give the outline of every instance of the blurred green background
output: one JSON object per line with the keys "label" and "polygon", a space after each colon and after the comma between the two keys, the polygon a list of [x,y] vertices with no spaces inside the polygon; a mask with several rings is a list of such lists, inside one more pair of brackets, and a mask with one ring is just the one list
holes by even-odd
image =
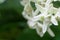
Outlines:
{"label": "blurred green background", "polygon": [[[0,40],[60,40],[60,23],[60,21],[58,26],[56,26],[52,25],[51,28],[54,32],[56,36],[53,38],[46,32],[44,36],[44,37],[41,38],[39,35],[37,35],[36,31],[32,29],[28,29],[30,28],[28,27],[26,19],[23,18],[22,13],[24,7],[20,4],[20,1],[22,0],[6,0],[4,3],[0,4]],[[53,2],[54,6],[55,7],[59,8],[60,6],[60,2],[56,1],[58,2]],[[34,5],[33,4],[33,6],[34,6]]]}

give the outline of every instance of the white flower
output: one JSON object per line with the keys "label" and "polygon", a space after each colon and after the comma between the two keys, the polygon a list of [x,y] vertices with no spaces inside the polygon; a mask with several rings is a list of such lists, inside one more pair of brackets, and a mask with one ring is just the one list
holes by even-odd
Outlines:
{"label": "white flower", "polygon": [[30,3],[30,0],[22,0],[20,3],[24,6],[29,3]]}
{"label": "white flower", "polygon": [[51,17],[51,21],[54,25],[58,25],[58,23],[55,17],[53,16]]}
{"label": "white flower", "polygon": [[[57,16],[59,19],[60,17],[60,8],[57,8],[53,7],[52,1],[55,1],[53,0],[24,0],[21,2],[24,7],[24,10],[22,14],[24,17],[25,18],[27,19],[27,22],[30,28],[35,29],[36,29],[38,36],[39,34],[42,38],[43,37],[46,31],[53,37],[55,36],[55,35],[51,29],[50,28],[51,25],[53,24],[57,26],[58,24]],[[35,3],[36,9],[37,10],[33,10],[33,9],[30,3],[31,1]]]}
{"label": "white flower", "polygon": [[32,17],[33,10],[30,4],[31,3],[29,3],[25,5],[24,10],[22,14],[26,19],[30,20]]}

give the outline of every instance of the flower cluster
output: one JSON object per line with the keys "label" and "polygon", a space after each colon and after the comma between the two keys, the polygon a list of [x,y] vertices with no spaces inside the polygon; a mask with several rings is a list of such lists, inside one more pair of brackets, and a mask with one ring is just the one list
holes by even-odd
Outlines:
{"label": "flower cluster", "polygon": [[[57,26],[58,26],[58,21],[60,18],[60,8],[56,8],[54,7],[52,2],[54,1],[58,1],[56,0],[22,0],[21,3],[24,7],[24,9],[22,15],[25,16],[23,17],[27,19],[27,22],[30,28],[35,29],[36,29],[38,35],[40,35],[40,37],[44,37],[42,36],[44,35],[46,31],[50,34],[50,36],[54,37],[55,35],[51,29],[50,26],[53,24]],[[32,9],[34,8],[32,7],[30,2],[34,2],[36,4],[34,4],[36,8],[36,10]]]}

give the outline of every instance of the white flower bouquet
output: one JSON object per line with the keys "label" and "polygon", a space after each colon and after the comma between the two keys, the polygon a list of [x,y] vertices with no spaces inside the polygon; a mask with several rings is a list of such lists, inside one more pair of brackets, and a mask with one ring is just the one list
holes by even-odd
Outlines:
{"label": "white flower bouquet", "polygon": [[[60,0],[22,0],[21,3],[24,7],[24,9],[22,13],[23,16],[27,21],[28,26],[29,24],[29,28],[36,29],[37,33],[40,37],[43,37],[45,33],[46,32],[48,32],[53,38],[55,35],[53,31],[52,31],[50,27],[52,24],[56,26],[58,26],[58,22],[60,19],[60,8],[58,8],[54,7],[52,2],[55,1],[60,1]],[[30,3],[30,2],[34,2],[36,4],[34,4],[36,8],[36,10],[34,10]]]}

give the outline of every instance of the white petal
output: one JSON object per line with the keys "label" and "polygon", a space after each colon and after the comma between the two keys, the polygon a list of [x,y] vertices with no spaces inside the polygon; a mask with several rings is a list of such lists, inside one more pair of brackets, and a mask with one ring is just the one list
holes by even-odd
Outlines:
{"label": "white petal", "polygon": [[35,16],[39,13],[39,9],[37,9],[33,12],[33,16]]}
{"label": "white petal", "polygon": [[28,15],[24,10],[22,14],[25,19],[30,20],[32,18],[29,16]]}
{"label": "white petal", "polygon": [[45,22],[42,27],[43,32],[44,34],[47,30],[47,26],[48,27]]}
{"label": "white petal", "polygon": [[50,35],[50,36],[55,37],[55,35],[51,29],[49,27],[47,31]]}
{"label": "white petal", "polygon": [[45,34],[41,31],[42,29],[37,27],[36,29],[37,33],[40,37],[43,37],[44,35]]}
{"label": "white petal", "polygon": [[27,22],[30,28],[35,29],[36,25],[35,27],[36,22],[29,20],[27,21],[29,22]]}
{"label": "white petal", "polygon": [[60,17],[60,8],[59,8],[55,16],[56,16]]}
{"label": "white petal", "polygon": [[28,0],[22,0],[20,3],[24,6],[30,1]]}
{"label": "white petal", "polygon": [[25,5],[24,10],[25,11],[27,11],[27,13],[32,13],[32,9],[33,10],[31,5],[29,4],[31,3],[29,3]]}
{"label": "white petal", "polygon": [[58,23],[55,17],[53,16],[51,17],[51,21],[54,25],[58,25]]}
{"label": "white petal", "polygon": [[38,4],[35,4],[36,8],[39,9],[40,12],[43,12],[44,11],[42,6]]}
{"label": "white petal", "polygon": [[35,21],[41,20],[41,17],[45,16],[43,14],[39,14],[39,15],[33,17],[32,20]]}
{"label": "white petal", "polygon": [[42,30],[42,24],[38,22],[37,23],[37,27],[36,28],[37,34],[41,37],[43,37],[44,34]]}
{"label": "white petal", "polygon": [[46,6],[48,6],[48,4],[49,4],[53,1],[51,0],[47,0],[46,2]]}
{"label": "white petal", "polygon": [[48,19],[47,19],[43,21],[43,25],[42,28],[44,34],[46,32],[48,27],[50,23]]}
{"label": "white petal", "polygon": [[51,7],[49,9],[49,13],[54,14],[56,14],[58,9],[58,8],[53,7],[53,5],[51,5]]}
{"label": "white petal", "polygon": [[38,27],[42,28],[43,25],[41,23],[37,22]]}
{"label": "white petal", "polygon": [[48,27],[51,26],[50,19],[49,18],[45,18],[43,22],[43,25],[42,28],[44,34],[46,32]]}

